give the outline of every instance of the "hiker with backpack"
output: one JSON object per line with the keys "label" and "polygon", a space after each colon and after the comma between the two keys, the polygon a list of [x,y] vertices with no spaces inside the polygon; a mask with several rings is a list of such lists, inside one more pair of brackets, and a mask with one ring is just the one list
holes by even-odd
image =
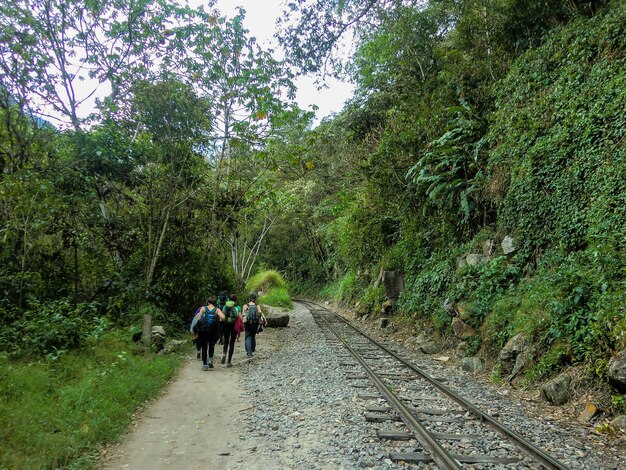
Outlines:
{"label": "hiker with backpack", "polygon": [[223,353],[221,361],[221,364],[224,364],[228,354],[228,361],[226,367],[228,368],[232,367],[232,358],[235,346],[235,342],[237,335],[235,328],[237,322],[241,315],[241,307],[236,305],[237,297],[232,293],[222,309],[225,317],[222,323],[223,345]]}
{"label": "hiker with backpack", "polygon": [[260,328],[261,328],[267,324],[267,322],[260,307],[256,302],[257,296],[253,292],[249,296],[248,301],[243,308],[243,320],[245,328],[245,346],[248,358],[252,358],[256,348],[256,335]]}
{"label": "hiker with backpack", "polygon": [[[221,310],[215,305],[216,301],[214,297],[211,297],[207,300],[206,305],[202,306],[194,317],[190,327],[191,333],[199,335],[197,339],[201,347],[201,352],[203,364],[202,368],[203,372],[213,367],[213,360],[215,344],[217,340],[219,332],[218,328],[219,320],[224,320],[225,317]],[[207,355],[207,348],[208,350],[208,358]]]}
{"label": "hiker with backpack", "polygon": [[[228,295],[229,297],[228,291],[223,290],[219,294],[217,298],[217,302],[216,304],[217,308],[223,311],[225,305],[228,300]],[[224,344],[224,334],[222,330],[222,325],[221,322],[218,326],[218,334],[219,340],[218,344]]]}

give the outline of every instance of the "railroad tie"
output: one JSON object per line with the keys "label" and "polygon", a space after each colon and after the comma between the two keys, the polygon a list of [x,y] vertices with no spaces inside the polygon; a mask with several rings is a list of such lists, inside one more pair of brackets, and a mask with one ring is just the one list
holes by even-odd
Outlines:
{"label": "railroad tie", "polygon": [[[500,457],[473,455],[452,455],[455,459],[462,463],[466,463],[505,464],[510,464],[519,462],[522,459],[516,458]],[[419,452],[408,452],[404,453],[398,452],[394,452],[389,454],[389,458],[393,461],[398,462],[402,461],[407,463],[412,462],[427,462],[432,461],[431,457],[426,454]]]}
{"label": "railroad tie", "polygon": [[373,422],[396,421],[401,421],[400,417],[396,415],[387,414],[383,413],[365,413],[365,417],[366,421]]}

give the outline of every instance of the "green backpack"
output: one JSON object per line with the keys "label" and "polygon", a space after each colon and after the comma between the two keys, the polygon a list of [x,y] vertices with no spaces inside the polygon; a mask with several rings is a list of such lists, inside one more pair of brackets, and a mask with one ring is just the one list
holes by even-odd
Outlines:
{"label": "green backpack", "polygon": [[225,316],[224,322],[228,324],[234,324],[239,314],[239,313],[236,306],[226,306],[223,308],[223,312]]}

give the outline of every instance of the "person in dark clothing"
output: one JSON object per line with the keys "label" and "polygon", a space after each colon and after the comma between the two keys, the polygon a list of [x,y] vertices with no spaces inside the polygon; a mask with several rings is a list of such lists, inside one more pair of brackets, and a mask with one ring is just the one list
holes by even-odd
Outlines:
{"label": "person in dark clothing", "polygon": [[264,327],[267,322],[259,305],[256,304],[257,295],[253,293],[251,293],[246,304],[243,307],[243,320],[245,328],[245,345],[247,356],[251,359],[256,349],[256,335],[260,327]]}
{"label": "person in dark clothing", "polygon": [[234,351],[237,334],[235,328],[236,320],[241,317],[241,307],[236,305],[237,297],[232,293],[222,309],[226,319],[222,322],[223,348],[223,355],[221,361],[222,365],[226,362],[226,358],[228,358],[227,366],[228,368],[232,367],[232,358]]}
{"label": "person in dark clothing", "polygon": [[[192,341],[196,348],[196,357],[199,361],[201,358],[201,346],[199,340],[198,342],[198,337],[197,333],[194,333],[194,336]],[[200,311],[202,307],[202,305],[201,304],[196,310],[194,314],[194,318],[197,316]]]}
{"label": "person in dark clothing", "polygon": [[[228,300],[228,295],[229,295],[227,291],[221,291],[218,296],[216,305],[218,309],[223,310],[225,305]],[[218,334],[219,340],[218,344],[224,344],[224,334],[222,330],[222,323],[218,323]]]}
{"label": "person in dark clothing", "polygon": [[[215,344],[217,340],[219,319],[224,320],[224,315],[220,309],[215,306],[216,301],[214,297],[210,297],[207,301],[205,305],[201,307],[195,316],[190,327],[190,332],[198,334],[198,341],[201,347],[201,353],[203,365],[201,370],[207,370],[214,367],[213,360]],[[207,355],[207,348],[208,350],[208,358]]]}

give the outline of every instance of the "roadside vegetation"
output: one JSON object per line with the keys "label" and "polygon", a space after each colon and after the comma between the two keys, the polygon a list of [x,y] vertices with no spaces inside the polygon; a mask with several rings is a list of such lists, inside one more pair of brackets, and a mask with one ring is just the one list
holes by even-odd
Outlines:
{"label": "roadside vegetation", "polygon": [[0,420],[3,424],[0,433],[3,444],[0,450],[0,467],[16,469],[45,468],[91,468],[99,454],[102,443],[115,441],[125,432],[133,420],[137,407],[152,399],[172,377],[183,361],[181,355],[156,355],[145,352],[141,346],[131,341],[127,331],[117,331],[89,341],[81,348],[46,361],[28,360],[11,360],[4,354],[0,356]]}

